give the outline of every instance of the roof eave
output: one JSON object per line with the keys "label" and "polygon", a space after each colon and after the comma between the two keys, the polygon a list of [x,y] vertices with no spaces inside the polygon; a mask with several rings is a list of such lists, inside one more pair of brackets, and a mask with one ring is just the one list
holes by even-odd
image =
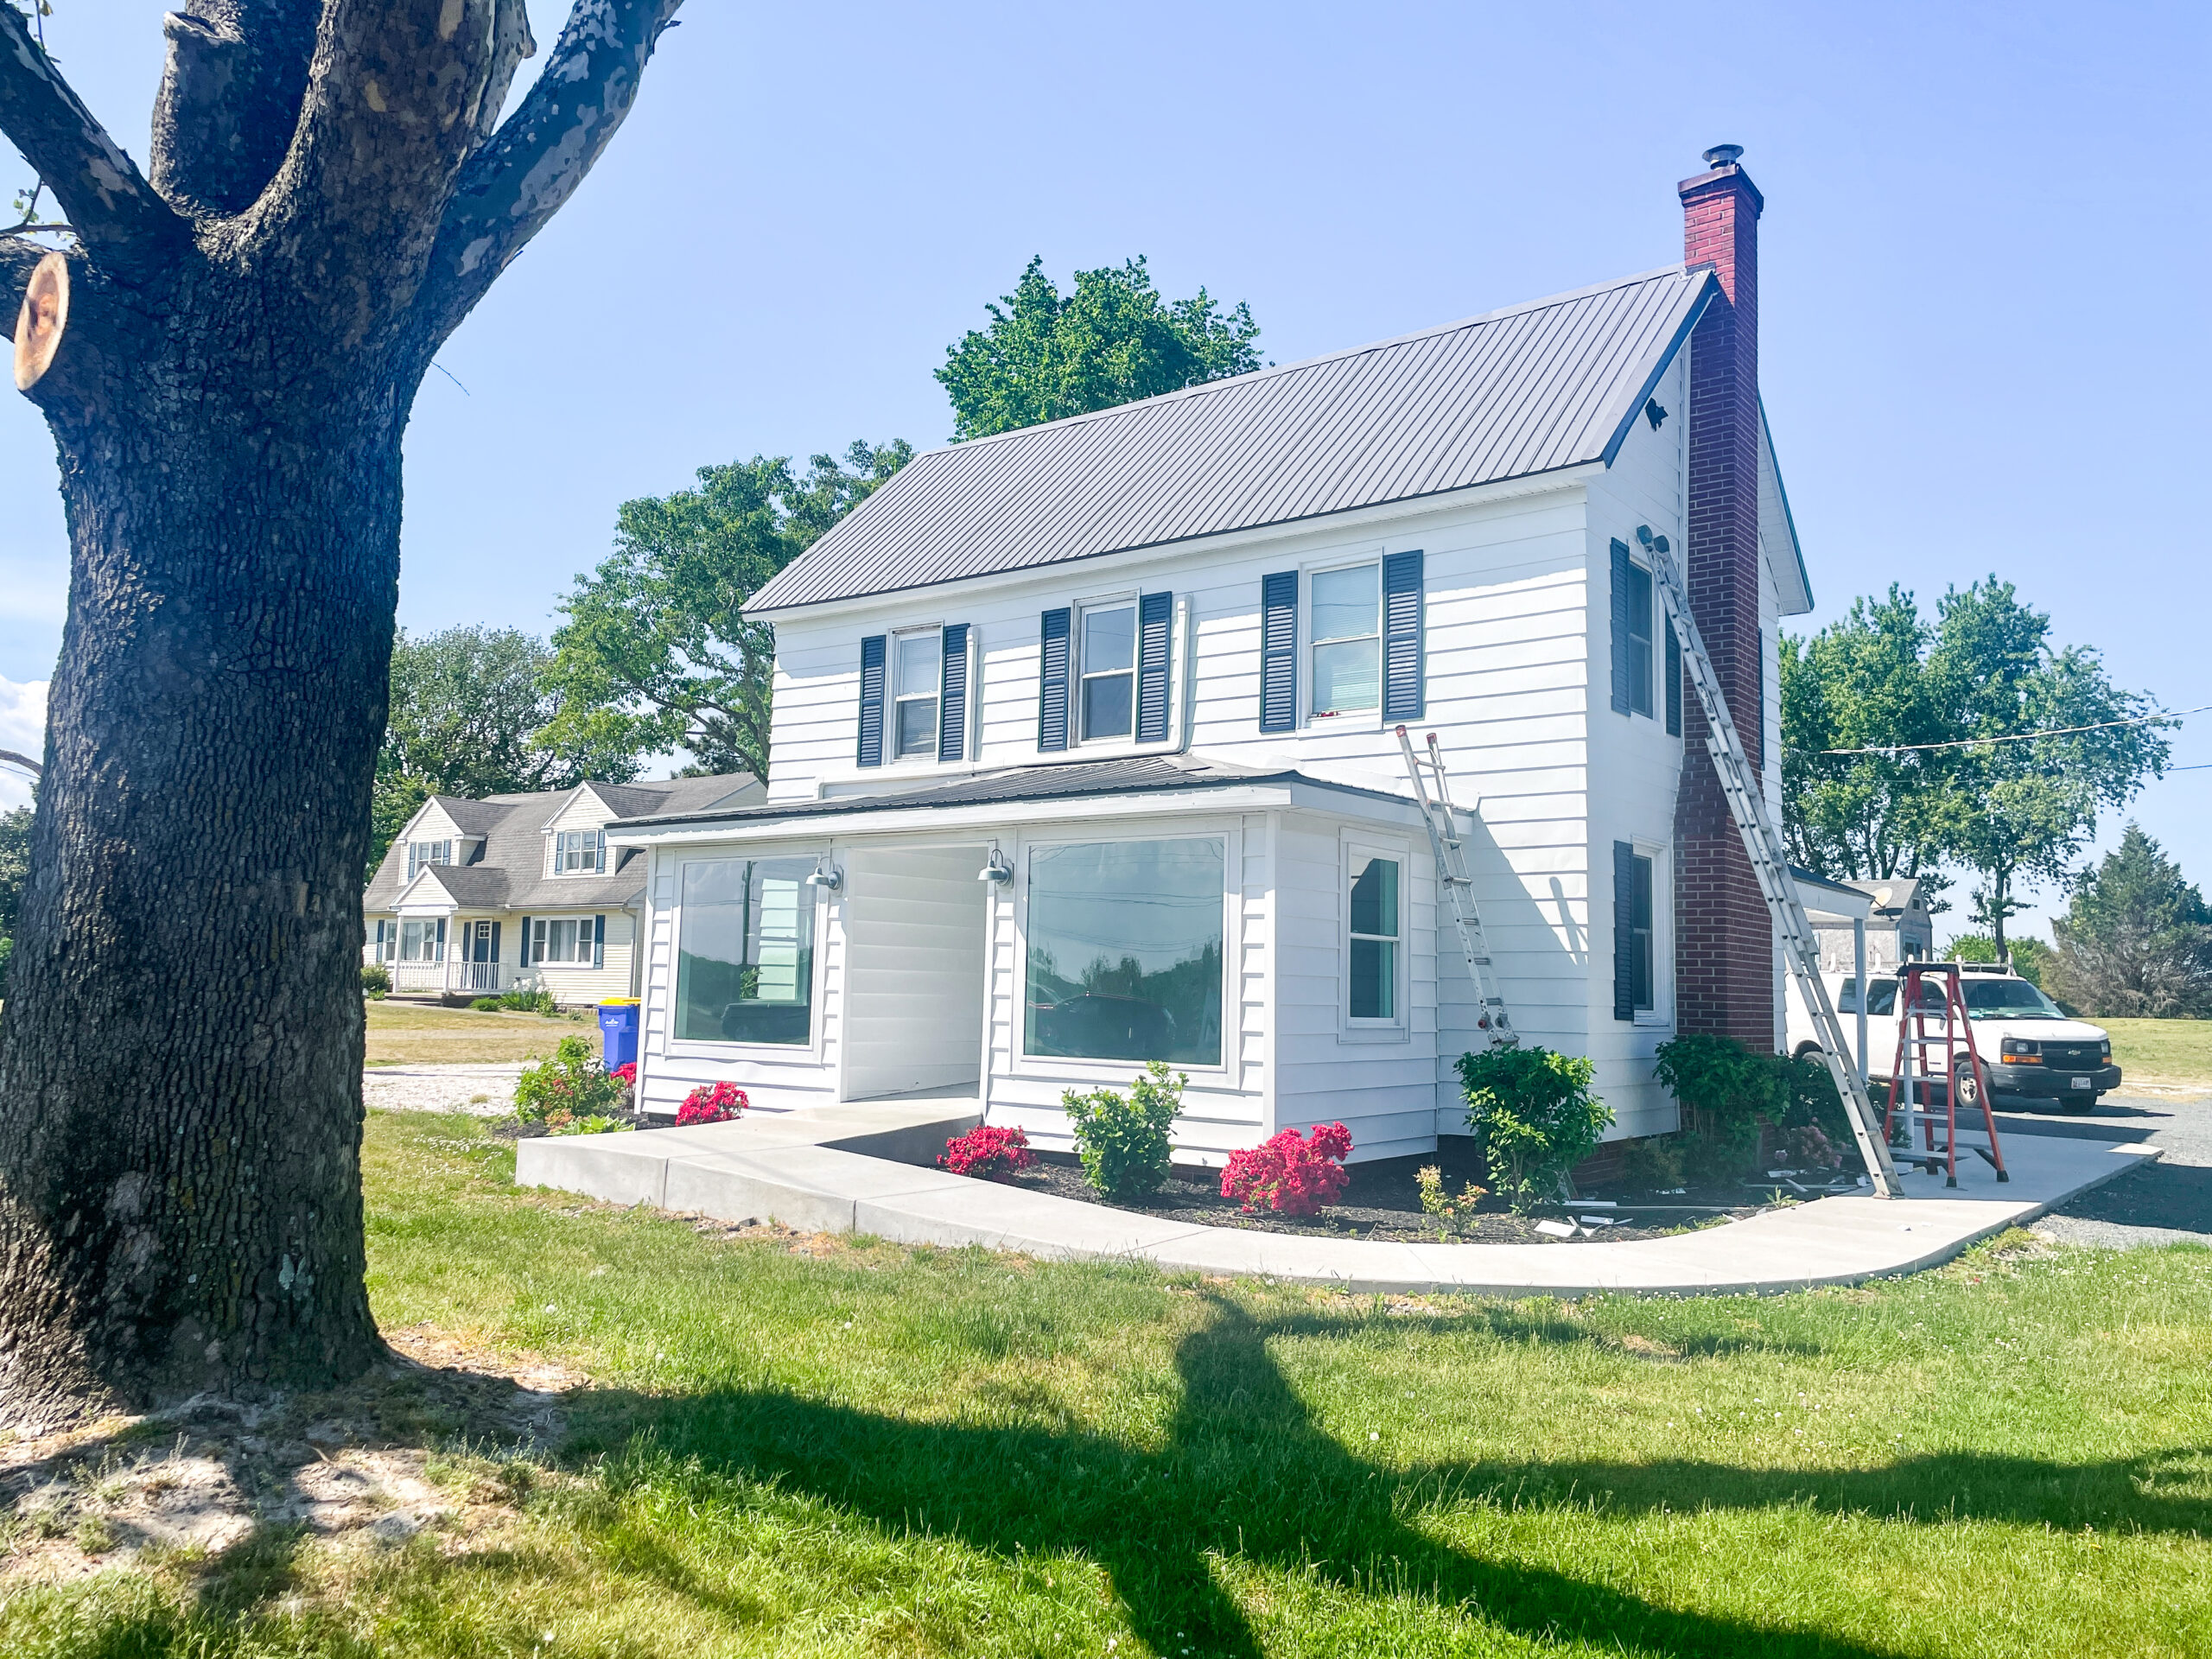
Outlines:
{"label": "roof eave", "polygon": [[[1783,615],[1802,615],[1814,609],[1815,601],[1804,559],[1780,472],[1762,396],[1759,404],[1760,440],[1761,533],[1770,547],[1778,543],[1787,556],[1787,564],[1774,559],[1780,608]],[[1794,582],[1794,591],[1785,591],[1785,582]],[[1768,486],[1771,485],[1772,504],[1768,501]]]}
{"label": "roof eave", "polygon": [[1720,290],[1718,277],[1712,269],[1705,268],[1703,281],[1663,350],[1657,357],[1640,388],[1628,399],[1601,454],[1602,463],[1609,469],[1660,382],[1694,331],[1713,296]]}

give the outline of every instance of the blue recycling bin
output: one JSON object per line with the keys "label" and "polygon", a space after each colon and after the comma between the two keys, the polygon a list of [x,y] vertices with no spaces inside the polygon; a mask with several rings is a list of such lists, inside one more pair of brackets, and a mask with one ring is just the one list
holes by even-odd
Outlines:
{"label": "blue recycling bin", "polygon": [[597,1011],[602,1041],[603,1066],[610,1071],[637,1060],[639,1050],[639,1005],[635,1000],[622,1000],[601,1003]]}

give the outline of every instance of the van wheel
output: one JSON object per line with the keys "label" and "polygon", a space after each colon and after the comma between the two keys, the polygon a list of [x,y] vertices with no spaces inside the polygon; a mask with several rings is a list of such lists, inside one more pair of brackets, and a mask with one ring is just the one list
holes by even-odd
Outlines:
{"label": "van wheel", "polygon": [[1808,1040],[1801,1043],[1794,1052],[1793,1058],[1802,1060],[1810,1058],[1818,1058],[1823,1052],[1817,1042]]}
{"label": "van wheel", "polygon": [[1951,1075],[1951,1084],[1954,1116],[1970,1112],[1980,1114],[1983,1103],[1980,1082],[1971,1061],[1961,1059],[1955,1062]]}

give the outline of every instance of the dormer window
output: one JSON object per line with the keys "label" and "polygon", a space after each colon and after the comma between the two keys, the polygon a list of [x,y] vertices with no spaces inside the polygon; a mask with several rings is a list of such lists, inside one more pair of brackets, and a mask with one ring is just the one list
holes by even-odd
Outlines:
{"label": "dormer window", "polygon": [[604,873],[607,864],[606,836],[603,830],[559,831],[555,836],[554,870],[556,874]]}
{"label": "dormer window", "polygon": [[407,879],[411,880],[422,868],[433,865],[450,865],[454,861],[454,842],[450,838],[438,841],[411,841],[408,843],[407,865]]}

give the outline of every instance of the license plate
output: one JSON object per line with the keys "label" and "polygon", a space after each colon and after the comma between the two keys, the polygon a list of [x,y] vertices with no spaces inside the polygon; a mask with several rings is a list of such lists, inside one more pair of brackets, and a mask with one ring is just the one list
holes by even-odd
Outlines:
{"label": "license plate", "polygon": [[2079,1090],[2091,1090],[2094,1085],[2094,1079],[2085,1077],[2075,1077],[2070,1080],[2070,1088]]}

